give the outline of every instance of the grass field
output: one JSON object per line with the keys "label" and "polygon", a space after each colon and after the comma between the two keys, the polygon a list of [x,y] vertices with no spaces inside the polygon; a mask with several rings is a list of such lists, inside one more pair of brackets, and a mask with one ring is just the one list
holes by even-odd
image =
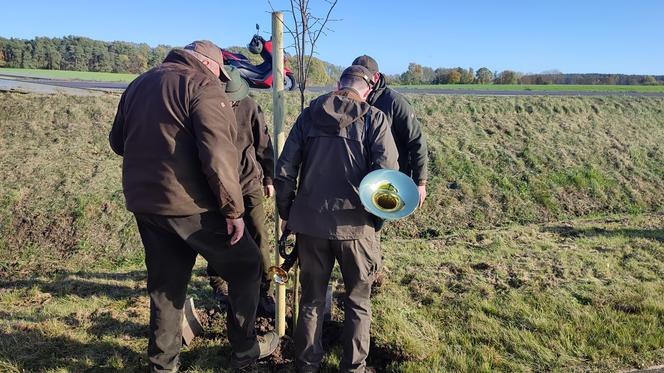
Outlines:
{"label": "grass field", "polygon": [[445,85],[395,85],[394,87],[418,89],[466,90],[487,91],[552,91],[557,92],[561,91],[580,92],[626,92],[649,93],[664,93],[664,85],[552,85],[525,85],[477,84],[447,84]]}
{"label": "grass field", "polygon": [[[663,363],[664,359],[664,297],[664,215],[644,215],[584,219],[552,224],[518,226],[484,231],[471,230],[434,240],[390,240],[384,246],[391,280],[374,298],[373,347],[370,363],[386,371],[513,372],[545,371],[608,372]],[[125,264],[100,270],[82,269],[4,281],[0,289],[0,371],[145,371],[147,364],[145,355],[149,300],[144,291],[146,274],[141,264]],[[228,364],[229,350],[223,327],[223,315],[215,312],[201,262],[189,288],[200,310],[204,310],[206,333],[182,353],[183,371],[211,373]],[[341,347],[338,339],[325,346],[333,352],[326,356],[323,372],[336,372]],[[291,371],[290,366],[265,364],[261,367]]]}
{"label": "grass field", "polygon": [[129,82],[136,78],[137,74],[117,73],[91,72],[56,70],[34,69],[6,68],[0,68],[0,74],[16,74],[24,76],[55,79],[76,80],[104,81],[109,82]]}
{"label": "grass field", "polygon": [[[387,371],[531,372],[535,371],[612,372],[664,363],[664,185],[664,98],[628,97],[490,97],[409,95],[428,136],[431,174],[427,204],[413,217],[388,225],[382,235],[389,281],[374,298],[373,344],[369,363]],[[133,219],[124,209],[120,180],[120,160],[108,149],[107,136],[119,96],[87,97],[0,93],[0,371],[143,371],[147,365],[145,355],[148,311],[142,250]],[[204,274],[203,263],[199,263],[190,290],[203,313],[207,333],[183,352],[183,371],[211,372],[227,365],[228,353],[222,314],[216,312]],[[325,371],[336,371],[341,349],[338,338],[326,338]],[[296,116],[296,95],[287,94],[287,123]],[[260,368],[291,372],[292,365],[266,362]],[[256,96],[270,118],[270,95]],[[338,311],[325,332],[338,331]],[[337,296],[342,286],[336,277]]]}

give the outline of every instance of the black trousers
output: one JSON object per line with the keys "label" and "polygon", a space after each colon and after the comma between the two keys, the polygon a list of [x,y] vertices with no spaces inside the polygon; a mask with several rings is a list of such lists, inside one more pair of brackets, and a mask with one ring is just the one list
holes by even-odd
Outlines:
{"label": "black trousers", "polygon": [[148,275],[147,288],[150,298],[150,325],[148,355],[152,371],[167,371],[177,368],[182,339],[181,324],[187,287],[197,254],[201,254],[228,284],[230,309],[227,313],[228,336],[233,352],[232,361],[252,361],[260,355],[254,323],[259,297],[261,258],[258,248],[246,231],[242,239],[230,247],[225,218],[217,212],[206,212],[198,215],[175,217],[144,214],[135,214],[141,238],[145,248],[145,261]]}
{"label": "black trousers", "polygon": [[[263,277],[262,280],[262,285],[264,292],[269,289],[271,278],[268,278],[266,271],[271,266],[273,261],[270,252],[270,242],[266,227],[266,214],[263,205],[264,197],[262,188],[259,188],[247,193],[243,197],[245,210],[244,221],[248,232],[250,236],[258,246],[261,252]],[[210,284],[215,290],[223,288],[223,280],[217,273],[212,266],[208,265],[207,272],[210,277]]]}

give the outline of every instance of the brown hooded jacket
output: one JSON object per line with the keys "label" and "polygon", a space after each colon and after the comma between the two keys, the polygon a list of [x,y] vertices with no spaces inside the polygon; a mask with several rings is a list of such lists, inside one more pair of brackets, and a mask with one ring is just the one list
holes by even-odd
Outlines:
{"label": "brown hooded jacket", "polygon": [[128,211],[173,216],[191,215],[208,211],[220,211],[226,218],[238,218],[243,214],[244,208],[238,173],[238,152],[234,144],[236,135],[236,120],[232,109],[219,79],[192,55],[182,50],[172,50],[163,63],[136,78],[123,93],[109,138],[111,148],[118,154],[123,156],[123,189]]}

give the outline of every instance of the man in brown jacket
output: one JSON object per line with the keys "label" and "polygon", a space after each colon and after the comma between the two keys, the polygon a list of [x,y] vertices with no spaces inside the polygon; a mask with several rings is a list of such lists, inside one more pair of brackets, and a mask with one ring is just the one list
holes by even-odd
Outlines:
{"label": "man in brown jacket", "polygon": [[181,324],[187,287],[197,254],[201,254],[229,284],[230,309],[227,319],[228,338],[232,346],[231,364],[235,367],[243,367],[251,364],[257,359],[271,354],[278,345],[278,337],[274,334],[266,335],[262,342],[258,342],[254,326],[260,280],[260,254],[255,244],[244,232],[242,192],[238,176],[238,155],[235,146],[235,119],[221,80],[228,80],[227,72],[223,68],[220,48],[208,41],[196,41],[181,49],[172,50],[161,65],[141,75],[130,84],[122,96],[109,138],[112,149],[123,158],[123,190],[128,210],[134,213],[145,250],[147,273],[147,287],[150,297],[150,326],[148,353],[151,371],[177,371],[182,339]]}
{"label": "man in brown jacket", "polygon": [[[274,300],[268,294],[271,279],[267,275],[267,270],[272,264],[270,253],[269,239],[266,228],[266,214],[263,206],[264,196],[271,198],[274,194],[273,180],[274,170],[274,158],[272,144],[264,118],[262,109],[254,99],[248,95],[249,91],[248,84],[242,79],[238,70],[231,66],[226,66],[232,80],[227,82],[225,91],[232,105],[237,124],[237,135],[235,144],[239,152],[239,173],[245,209],[244,220],[248,232],[261,251],[262,263],[262,276],[260,297],[258,311],[262,315],[273,316],[275,309]],[[207,270],[210,279],[210,283],[222,307],[227,304],[227,292],[224,281],[209,264]]]}
{"label": "man in brown jacket", "polygon": [[278,211],[286,226],[297,234],[298,255],[301,271],[302,294],[298,321],[295,333],[296,365],[299,371],[318,371],[323,355],[321,336],[326,290],[335,259],[339,262],[346,290],[343,353],[340,369],[347,372],[364,372],[369,348],[371,305],[369,298],[374,275],[382,260],[376,246],[374,220],[361,204],[358,192],[360,182],[368,172],[381,168],[397,169],[397,151],[385,115],[364,101],[370,91],[370,72],[362,66],[351,66],[342,73],[338,91],[318,97],[300,115],[290,133],[278,162],[275,183]]}

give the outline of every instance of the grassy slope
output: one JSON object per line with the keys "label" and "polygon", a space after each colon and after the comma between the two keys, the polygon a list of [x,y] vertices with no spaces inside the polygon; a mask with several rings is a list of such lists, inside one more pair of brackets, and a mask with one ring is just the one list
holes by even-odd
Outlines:
{"label": "grassy slope", "polygon": [[[664,313],[661,295],[664,285],[664,217],[651,214],[664,208],[664,154],[659,145],[664,139],[664,98],[548,98],[412,96],[412,100],[429,136],[432,175],[428,205],[414,217],[386,228],[385,250],[392,281],[375,299],[374,350],[395,370],[442,367],[452,370],[496,370],[507,371],[588,369],[596,371],[663,362],[664,341],[660,332]],[[143,292],[142,254],[132,218],[123,208],[119,162],[106,145],[107,132],[117,104],[117,96],[87,97],[1,94],[0,107],[0,272],[7,281],[0,286],[0,370],[66,368],[75,372],[95,365],[120,370],[145,364],[143,356],[147,301]],[[224,363],[225,356],[215,356],[217,345],[228,347],[219,331],[213,331],[183,356],[186,366],[197,372]],[[645,213],[608,219],[559,221],[609,213]],[[208,303],[204,278],[199,276],[193,291]],[[289,94],[288,122],[296,116],[295,97]],[[338,345],[326,360],[332,371],[337,361]],[[257,96],[269,115],[269,95]],[[33,356],[33,343],[39,343],[41,355]]]}
{"label": "grassy slope", "polygon": [[467,90],[492,91],[561,91],[584,92],[629,92],[652,93],[659,93],[664,92],[664,85],[573,85],[553,84],[549,85],[505,84],[447,84],[445,85],[397,85],[396,87],[419,89]]}
{"label": "grassy slope", "polygon": [[[392,224],[387,229],[389,233],[403,237],[435,237],[457,228],[488,227],[514,222],[523,223],[555,220],[596,213],[650,211],[664,206],[664,195],[660,191],[664,178],[664,152],[660,144],[664,142],[664,98],[641,98],[619,97],[597,98],[559,97],[492,97],[419,95],[409,96],[428,137],[430,178],[428,204],[412,218]],[[258,97],[265,108],[269,106],[269,96],[263,95]],[[290,105],[287,112],[289,119],[295,116],[296,108]]]}
{"label": "grassy slope", "polygon": [[84,80],[118,82],[129,82],[136,78],[137,74],[121,73],[89,72],[75,71],[57,70],[35,69],[7,68],[0,68],[0,74],[18,74],[26,76],[35,77],[57,79]]}

